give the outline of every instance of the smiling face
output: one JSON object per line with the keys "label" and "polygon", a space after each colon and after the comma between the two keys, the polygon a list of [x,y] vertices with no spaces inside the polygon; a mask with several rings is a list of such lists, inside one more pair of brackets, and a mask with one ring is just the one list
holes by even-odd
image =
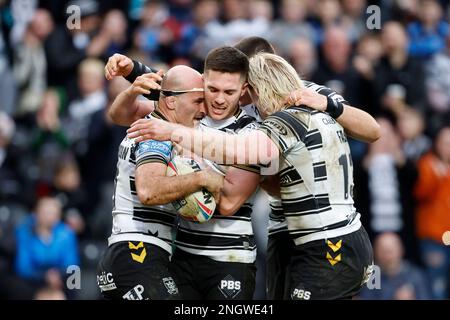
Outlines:
{"label": "smiling face", "polygon": [[204,74],[205,90],[205,98],[208,114],[213,120],[222,120],[231,117],[239,107],[239,99],[246,91],[247,84],[240,73],[231,73],[209,70]]}

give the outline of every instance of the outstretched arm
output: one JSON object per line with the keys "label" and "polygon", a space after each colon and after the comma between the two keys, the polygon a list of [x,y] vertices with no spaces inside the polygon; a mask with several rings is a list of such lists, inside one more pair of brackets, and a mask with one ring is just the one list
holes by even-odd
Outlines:
{"label": "outstretched arm", "polygon": [[291,95],[286,99],[286,103],[298,106],[302,104],[315,109],[318,110],[330,113],[345,130],[348,135],[356,139],[366,142],[373,142],[379,139],[380,135],[380,127],[374,118],[366,112],[360,109],[351,106],[333,98],[330,97],[336,94],[332,90],[322,86],[319,87],[323,88],[318,92],[310,88],[302,88],[291,93]]}
{"label": "outstretched arm", "polygon": [[169,140],[176,143],[184,149],[190,151],[203,158],[211,160],[219,164],[224,164],[228,165],[237,164],[243,164],[248,165],[255,164],[268,165],[272,162],[276,163],[279,156],[279,149],[266,134],[259,130],[252,130],[247,133],[237,135],[229,134],[216,130],[201,131],[157,119],[141,119],[134,122],[128,132],[128,138],[136,138],[137,142],[143,141],[151,139],[162,141]]}

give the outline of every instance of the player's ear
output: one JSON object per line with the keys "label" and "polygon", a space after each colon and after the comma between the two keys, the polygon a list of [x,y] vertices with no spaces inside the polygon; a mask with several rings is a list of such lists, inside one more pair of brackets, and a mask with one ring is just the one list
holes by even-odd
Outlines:
{"label": "player's ear", "polygon": [[166,104],[168,109],[170,110],[174,110],[176,107],[176,102],[175,104],[176,98],[177,97],[171,96],[170,97],[166,97]]}
{"label": "player's ear", "polygon": [[249,86],[248,83],[249,82],[244,82],[242,86],[241,98],[247,91]]}

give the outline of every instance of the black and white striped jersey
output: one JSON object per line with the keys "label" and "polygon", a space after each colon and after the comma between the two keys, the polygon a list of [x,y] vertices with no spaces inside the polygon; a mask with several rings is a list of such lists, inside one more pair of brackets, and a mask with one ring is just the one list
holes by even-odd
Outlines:
{"label": "black and white striped jersey", "polygon": [[[269,201],[271,212],[269,217],[268,234],[270,236],[277,233],[282,232],[288,232],[287,223],[283,215],[282,208],[281,199],[269,197]],[[348,104],[348,102],[340,95],[331,89],[325,86],[317,84],[313,82],[303,80],[304,87],[315,90],[318,93],[323,95],[329,97],[334,100],[341,103]]]}
{"label": "black and white striped jersey", "polygon": [[[194,254],[207,256],[217,261],[230,262],[253,263],[256,258],[256,246],[251,221],[251,217],[255,195],[253,195],[233,216],[222,216],[217,210],[209,221],[200,224],[180,219],[176,237],[176,244],[178,249]],[[236,133],[260,119],[258,114],[254,112],[252,107],[245,109],[238,108],[237,112],[230,118],[220,121],[215,121],[208,117],[202,120],[201,125],[202,130],[219,130]],[[221,165],[222,172],[226,172],[227,167]],[[255,171],[251,168],[247,169],[251,171]]]}
{"label": "black and white striped jersey", "polygon": [[343,127],[327,114],[313,110],[307,107],[290,107],[274,114],[265,119],[258,129],[265,133],[278,146],[280,153],[278,173],[280,180],[281,201],[283,213],[286,220],[289,233],[297,245],[315,240],[335,237],[356,231],[361,226],[359,215],[354,208],[352,196],[353,182],[353,171],[350,150]]}
{"label": "black and white striped jersey", "polygon": [[[172,144],[169,140],[163,142],[151,140],[141,142],[136,144],[133,139],[131,140],[125,137],[119,147],[117,168],[117,172],[115,180],[115,188],[113,196],[113,211],[112,209],[113,222],[112,233],[108,241],[109,245],[117,242],[126,241],[141,241],[154,244],[172,253],[172,232],[175,222],[176,212],[171,204],[164,205],[148,206],[142,204],[138,197],[135,182],[135,172],[137,167],[143,164],[150,163],[161,163],[168,164],[173,156]],[[163,118],[157,111],[150,115],[159,118]]]}
{"label": "black and white striped jersey", "polygon": [[269,196],[268,200],[269,200],[270,211],[269,215],[268,228],[268,235],[270,236],[275,235],[281,232],[287,232],[288,230],[287,226],[287,222],[284,215],[281,199]]}

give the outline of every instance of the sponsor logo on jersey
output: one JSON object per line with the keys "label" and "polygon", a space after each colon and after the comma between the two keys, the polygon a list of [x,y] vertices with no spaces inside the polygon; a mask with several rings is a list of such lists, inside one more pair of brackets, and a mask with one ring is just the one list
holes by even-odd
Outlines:
{"label": "sponsor logo on jersey", "polygon": [[99,275],[97,275],[97,283],[101,291],[108,291],[117,289],[116,285],[115,285],[112,273],[106,273],[106,271],[101,271],[103,272]]}
{"label": "sponsor logo on jersey", "polygon": [[291,296],[292,299],[297,300],[310,300],[311,296],[311,292],[306,290],[302,289],[295,288],[292,293]]}
{"label": "sponsor logo on jersey", "polygon": [[171,142],[165,141],[160,141],[148,140],[140,143],[139,144],[136,151],[138,157],[145,153],[158,153],[166,157],[170,157],[172,149],[172,145]]}
{"label": "sponsor logo on jersey", "polygon": [[123,299],[128,300],[143,300],[143,296],[142,294],[144,291],[144,287],[141,285],[139,284],[122,296]]}
{"label": "sponsor logo on jersey", "polygon": [[275,121],[269,119],[264,121],[264,124],[266,124],[275,128],[279,131],[279,134],[283,135],[287,135],[287,131],[286,128],[279,123]]}
{"label": "sponsor logo on jersey", "polygon": [[172,295],[176,295],[179,292],[175,282],[172,278],[173,277],[166,277],[162,279],[163,281],[163,283],[166,288],[168,293]]}
{"label": "sponsor logo on jersey", "polygon": [[231,275],[227,275],[224,279],[221,280],[219,285],[219,289],[226,298],[230,298],[232,299],[236,297],[241,291],[241,283],[240,281],[236,281]]}

